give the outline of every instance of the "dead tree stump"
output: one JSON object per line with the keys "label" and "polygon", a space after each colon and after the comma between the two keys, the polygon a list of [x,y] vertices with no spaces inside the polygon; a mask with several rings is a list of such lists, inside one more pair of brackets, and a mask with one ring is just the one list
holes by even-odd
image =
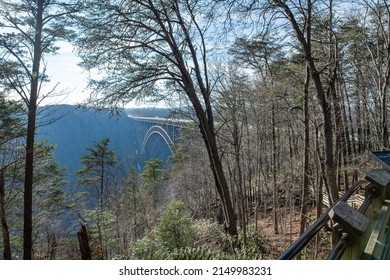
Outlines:
{"label": "dead tree stump", "polygon": [[89,244],[87,229],[86,229],[85,225],[81,224],[81,228],[77,233],[79,243],[80,247],[81,259],[84,260],[91,260],[91,252]]}

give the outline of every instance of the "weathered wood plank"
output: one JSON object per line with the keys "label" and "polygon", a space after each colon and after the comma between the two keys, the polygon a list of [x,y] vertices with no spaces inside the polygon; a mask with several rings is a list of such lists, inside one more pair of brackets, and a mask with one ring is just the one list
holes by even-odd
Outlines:
{"label": "weathered wood plank", "polygon": [[388,188],[386,187],[390,186],[390,171],[389,171],[385,169],[375,169],[366,173],[366,175],[365,179],[370,182],[374,184],[383,188]]}
{"label": "weathered wood plank", "polygon": [[340,201],[330,210],[329,215],[332,220],[336,222],[347,232],[355,236],[359,236],[363,234],[367,228],[369,223],[368,218],[361,213],[354,209],[346,203]]}
{"label": "weathered wood plank", "polygon": [[385,251],[383,255],[382,259],[386,260],[390,260],[390,220],[389,223],[387,226],[386,233],[385,233],[387,236],[385,248]]}
{"label": "weathered wood plank", "polygon": [[390,212],[390,201],[386,200],[382,207],[377,220],[376,221],[370,237],[363,253],[363,259],[382,259],[384,253],[386,249],[389,250],[386,246],[387,241],[386,230],[389,224]]}

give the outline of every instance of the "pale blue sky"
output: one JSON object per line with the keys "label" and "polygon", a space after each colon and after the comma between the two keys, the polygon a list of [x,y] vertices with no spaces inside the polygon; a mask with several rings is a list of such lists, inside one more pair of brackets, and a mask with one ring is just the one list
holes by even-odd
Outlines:
{"label": "pale blue sky", "polygon": [[48,88],[52,88],[55,84],[59,83],[58,90],[62,90],[69,93],[65,96],[51,98],[43,102],[44,104],[53,103],[62,103],[73,104],[80,103],[88,97],[89,93],[87,87],[88,73],[77,65],[81,61],[74,52],[73,54],[73,46],[69,43],[62,42],[59,44],[60,49],[57,55],[47,57],[47,73],[50,77],[51,82]]}
{"label": "pale blue sky", "polygon": [[[52,89],[58,82],[57,92],[62,91],[68,92],[67,94],[62,96],[49,98],[41,103],[41,105],[56,104],[75,104],[80,103],[87,99],[91,91],[87,86],[90,73],[89,73],[77,65],[82,60],[73,52],[74,48],[70,43],[62,42],[57,44],[60,48],[57,55],[46,57],[47,65],[47,73],[50,77],[51,82],[47,89]],[[162,104],[155,104],[151,103],[143,104],[137,104],[133,102],[126,107],[144,107],[165,106]],[[91,72],[96,76],[98,74]]]}

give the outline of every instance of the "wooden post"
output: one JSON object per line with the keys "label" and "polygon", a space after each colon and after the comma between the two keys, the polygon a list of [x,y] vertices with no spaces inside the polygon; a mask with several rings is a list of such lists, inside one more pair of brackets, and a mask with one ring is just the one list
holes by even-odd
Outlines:
{"label": "wooden post", "polygon": [[81,224],[81,228],[77,233],[78,238],[80,247],[81,257],[82,260],[91,260],[91,253],[89,245],[87,229],[86,229],[85,225]]}
{"label": "wooden post", "polygon": [[334,221],[338,223],[345,231],[354,235],[355,236],[359,236],[363,234],[367,228],[369,222],[368,218],[351,207],[347,203],[339,201],[329,212],[329,217]]}
{"label": "wooden post", "polygon": [[376,169],[369,171],[366,175],[366,179],[371,182],[383,187],[384,188],[390,185],[390,171],[389,171],[385,169]]}
{"label": "wooden post", "polygon": [[372,183],[379,188],[381,195],[383,195],[383,199],[390,199],[390,171],[386,169],[374,169],[376,170],[372,170],[366,174],[366,180]]}

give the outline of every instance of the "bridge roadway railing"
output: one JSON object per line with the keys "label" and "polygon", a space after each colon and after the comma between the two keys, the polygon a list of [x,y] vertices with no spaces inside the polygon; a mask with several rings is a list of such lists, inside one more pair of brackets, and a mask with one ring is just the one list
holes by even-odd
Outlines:
{"label": "bridge roadway railing", "polygon": [[[335,212],[342,212],[337,217],[345,220],[341,220],[342,225],[338,224],[341,237],[338,243],[334,246],[327,259],[389,259],[390,255],[390,235],[389,231],[390,215],[390,172],[383,169],[379,169],[368,172],[365,179],[357,182],[338,199],[333,206],[328,208],[317,221],[312,224],[278,259],[283,260],[294,259],[332,218],[335,219]],[[359,209],[355,210],[346,204],[353,195],[362,188],[365,192],[365,198]],[[342,216],[348,211],[348,215]]]}
{"label": "bridge roadway railing", "polygon": [[193,122],[192,120],[182,119],[165,118],[153,117],[140,117],[129,115],[128,116],[130,119],[142,122],[152,123],[154,124],[169,125],[174,126],[181,127],[188,124]]}

